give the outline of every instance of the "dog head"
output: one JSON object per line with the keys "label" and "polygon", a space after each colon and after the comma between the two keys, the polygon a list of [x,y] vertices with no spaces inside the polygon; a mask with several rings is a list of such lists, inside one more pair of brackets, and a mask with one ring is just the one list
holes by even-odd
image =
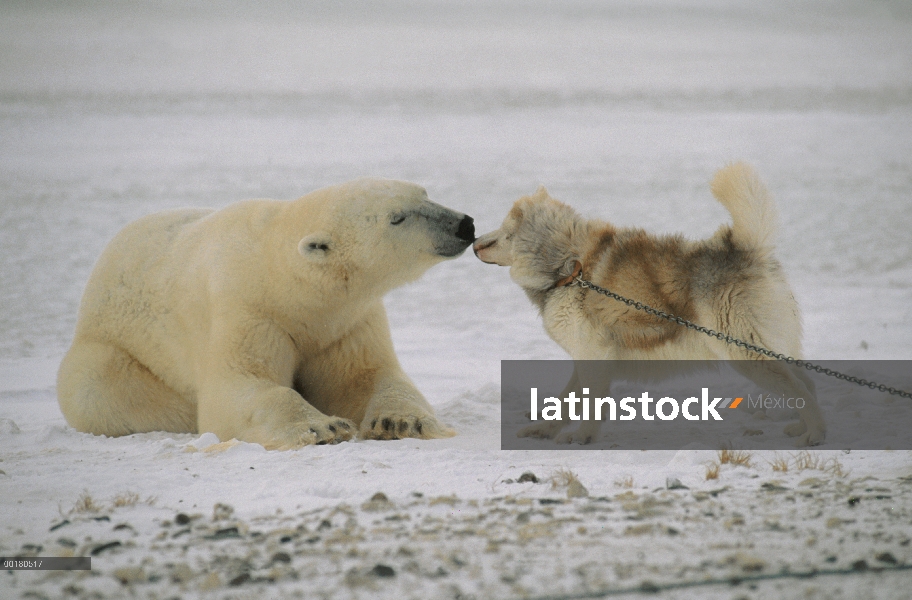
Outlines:
{"label": "dog head", "polygon": [[480,236],[473,244],[474,253],[482,262],[510,267],[511,278],[529,293],[542,292],[554,288],[557,283],[573,274],[576,263],[580,261],[581,252],[578,246],[586,238],[581,229],[587,225],[572,208],[552,198],[544,187],[540,187],[533,195],[524,197],[516,201],[499,229]]}

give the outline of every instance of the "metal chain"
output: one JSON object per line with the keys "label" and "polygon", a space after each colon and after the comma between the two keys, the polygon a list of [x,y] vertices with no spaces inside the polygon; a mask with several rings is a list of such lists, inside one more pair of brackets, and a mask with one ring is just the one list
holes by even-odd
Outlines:
{"label": "metal chain", "polygon": [[912,399],[912,393],[860,378],[845,374],[799,359],[787,356],[696,324],[687,320],[622,296],[583,279],[581,273],[573,279],[578,285],[614,299],[638,310],[675,323],[742,348],[809,370],[890,394]]}

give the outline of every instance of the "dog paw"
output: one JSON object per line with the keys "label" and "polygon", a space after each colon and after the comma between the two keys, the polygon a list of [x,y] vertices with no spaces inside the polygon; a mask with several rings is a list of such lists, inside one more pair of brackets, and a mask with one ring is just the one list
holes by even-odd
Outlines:
{"label": "dog paw", "polygon": [[579,430],[575,431],[569,432],[563,432],[556,436],[555,442],[559,444],[569,444],[574,443],[582,445],[586,445],[592,443],[595,436],[590,432],[586,432]]}
{"label": "dog paw", "polygon": [[451,437],[456,435],[455,431],[439,422],[436,418],[430,415],[417,416],[413,415],[386,415],[367,418],[362,422],[360,435],[363,439],[392,440],[406,438],[433,439]]}
{"label": "dog paw", "polygon": [[538,423],[524,427],[524,428],[517,432],[517,437],[529,437],[545,439],[551,439],[559,432],[561,427],[560,423],[547,422],[549,423]]}
{"label": "dog paw", "polygon": [[798,438],[795,443],[795,447],[803,447],[816,446],[822,443],[825,439],[825,432],[820,430],[809,430]]}
{"label": "dog paw", "polygon": [[791,437],[796,437],[804,435],[807,431],[807,427],[804,422],[800,421],[796,421],[798,422],[791,423],[784,428],[784,433]]}
{"label": "dog paw", "polygon": [[813,426],[809,428],[806,423],[802,421],[789,424],[784,428],[784,432],[789,436],[798,438],[795,442],[795,447],[804,447],[820,445],[825,439],[825,430],[818,427]]}

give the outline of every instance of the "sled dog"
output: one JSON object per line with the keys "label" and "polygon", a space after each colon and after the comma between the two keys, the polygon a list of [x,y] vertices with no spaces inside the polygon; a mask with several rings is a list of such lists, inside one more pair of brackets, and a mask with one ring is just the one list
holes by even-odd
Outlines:
{"label": "sled dog", "polygon": [[[638,310],[604,295],[573,285],[576,275],[621,295],[725,334],[791,357],[801,358],[801,327],[799,309],[773,250],[777,221],[776,206],[752,167],[739,162],[719,170],[710,184],[713,195],[731,213],[732,225],[722,225],[709,239],[694,241],[679,235],[654,235],[637,228],[621,228],[604,221],[583,219],[572,207],[551,198],[544,187],[516,201],[498,230],[479,236],[472,248],[482,262],[510,267],[510,275],[541,313],[547,334],[577,361],[649,359],[688,360],[730,359],[732,366],[760,387],[807,399],[797,421],[784,429],[801,446],[821,444],[826,430],[810,377],[786,364]],[[576,431],[561,432],[567,420],[536,423],[522,430],[519,435],[552,438],[559,442],[589,443],[597,438],[601,422],[585,420]],[[591,380],[578,363],[565,392],[577,390]],[[598,388],[610,386],[610,375],[602,374]]]}

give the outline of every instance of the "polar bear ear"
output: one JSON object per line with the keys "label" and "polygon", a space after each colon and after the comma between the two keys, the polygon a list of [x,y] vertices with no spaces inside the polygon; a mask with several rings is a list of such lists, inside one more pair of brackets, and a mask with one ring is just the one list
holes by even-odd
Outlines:
{"label": "polar bear ear", "polygon": [[332,241],[330,235],[324,232],[320,232],[306,236],[298,243],[298,251],[303,257],[316,260],[324,260],[328,254],[332,249]]}

